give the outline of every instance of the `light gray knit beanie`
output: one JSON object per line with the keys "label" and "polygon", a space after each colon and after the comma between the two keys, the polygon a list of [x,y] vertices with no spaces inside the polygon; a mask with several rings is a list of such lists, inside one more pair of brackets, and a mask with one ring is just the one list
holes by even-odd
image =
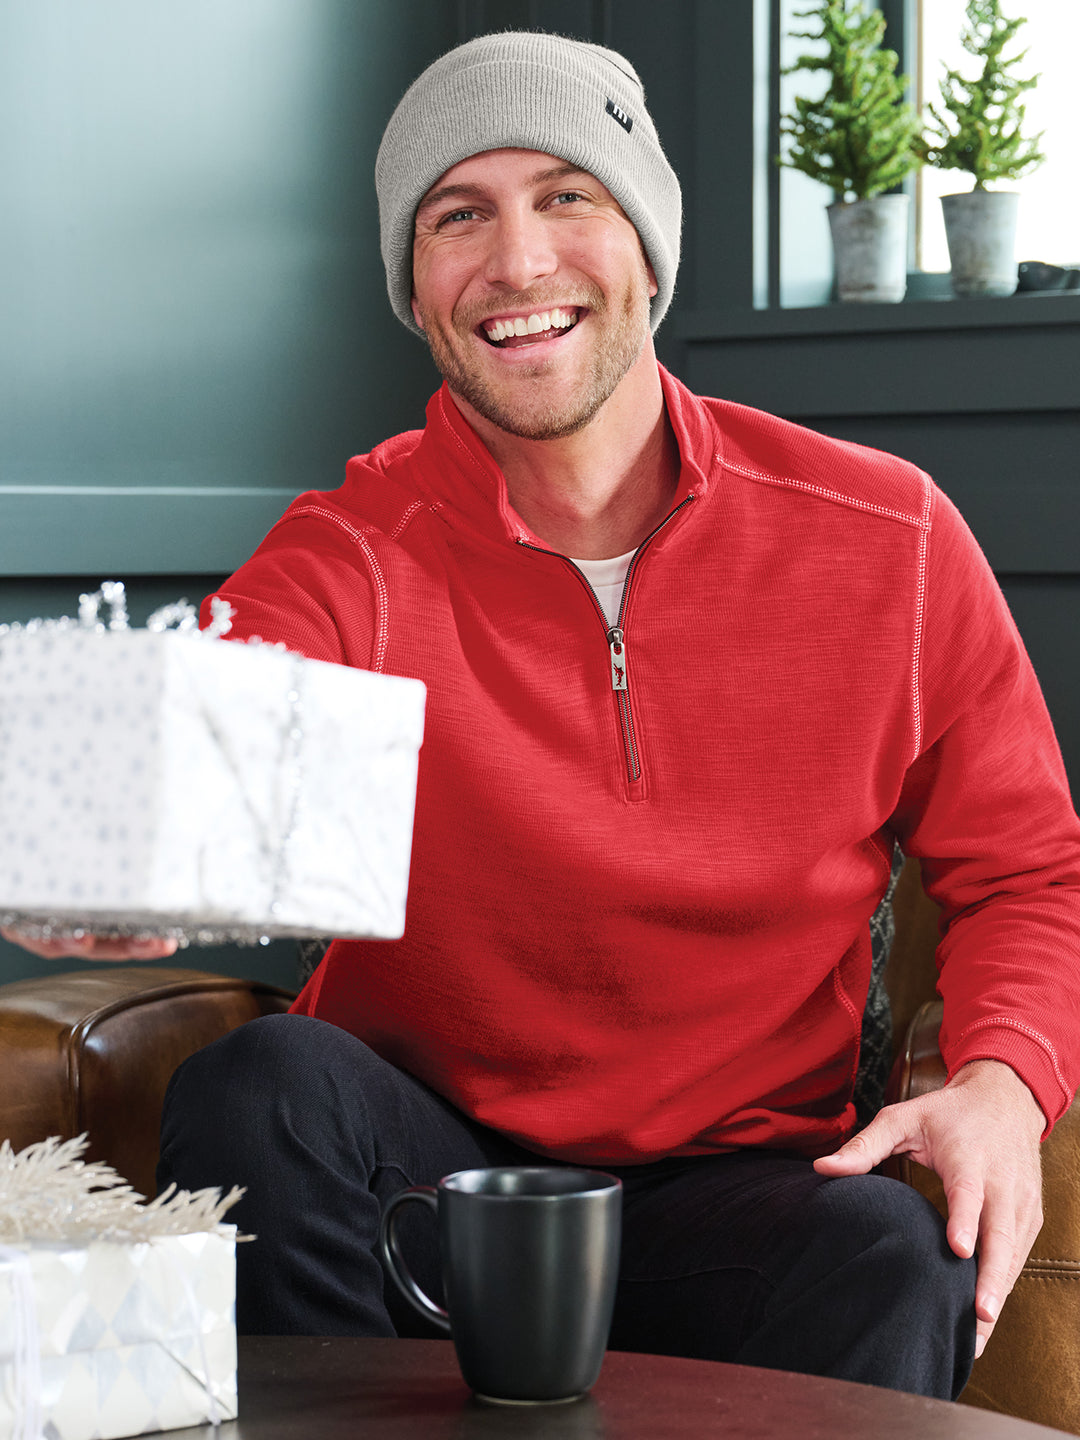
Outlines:
{"label": "light gray knit beanie", "polygon": [[681,195],[678,181],[665,156],[645,104],[643,85],[632,65],[613,50],[545,32],[504,32],[480,36],[441,56],[411,84],[391,116],[378,151],[375,175],[380,210],[381,246],[391,303],[397,317],[417,334],[422,334],[411,313],[413,232],[417,205],[436,180],[456,163],[486,150],[519,147],[551,154],[592,174],[611,192],[637,230],[660,287],[651,304],[651,326],[655,332],[672,299],[680,251]]}

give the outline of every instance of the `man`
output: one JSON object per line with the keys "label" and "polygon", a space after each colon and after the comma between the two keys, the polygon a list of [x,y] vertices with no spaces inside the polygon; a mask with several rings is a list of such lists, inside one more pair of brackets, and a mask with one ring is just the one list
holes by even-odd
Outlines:
{"label": "man", "polygon": [[[191,1060],[174,1079],[163,1130],[162,1177],[186,1185],[247,1184],[237,1312],[246,1330],[390,1334],[408,1325],[372,1253],[381,1199],[465,1166],[552,1159],[611,1168],[625,1181],[625,1242],[612,1345],[799,1369],[944,1396],[958,1394],[1040,1227],[1038,1139],[1069,1105],[1080,1074],[1074,970],[1080,927],[1080,831],[1036,680],[985,562],[947,499],[914,467],[688,391],[657,365],[651,338],[672,297],[678,255],[680,198],[631,65],[613,52],[544,34],[485,36],[443,56],[410,87],[386,129],[377,166],[384,256],[395,313],[426,337],[445,379],[425,426],[353,461],[342,490],[300,497],[222,593],[236,609],[235,635],[259,634],[319,658],[423,678],[428,687],[407,926],[398,943],[336,942],[289,1015],[252,1024]],[[854,1137],[851,1098],[870,963],[867,923],[887,883],[894,837],[917,856],[950,924],[942,946],[947,1087],[886,1111]],[[915,1191],[869,1172],[900,1151],[938,1171],[949,1202],[948,1230]]]}

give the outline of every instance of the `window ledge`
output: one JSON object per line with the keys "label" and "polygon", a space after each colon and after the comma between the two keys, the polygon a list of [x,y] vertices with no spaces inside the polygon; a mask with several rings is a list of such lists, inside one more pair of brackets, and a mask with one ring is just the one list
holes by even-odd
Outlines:
{"label": "window ledge", "polygon": [[673,337],[686,342],[847,334],[977,330],[1070,324],[1080,324],[1080,291],[1023,293],[1003,298],[977,299],[906,300],[897,304],[850,303],[801,308],[758,310],[690,310],[672,315]]}

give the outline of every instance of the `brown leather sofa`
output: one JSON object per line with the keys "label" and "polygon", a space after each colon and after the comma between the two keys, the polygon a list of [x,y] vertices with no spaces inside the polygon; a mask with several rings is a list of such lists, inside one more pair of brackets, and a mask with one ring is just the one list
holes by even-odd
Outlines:
{"label": "brown leather sofa", "polygon": [[274,986],[187,969],[102,965],[94,969],[12,982],[0,987],[0,1139],[8,1138],[15,1150],[54,1134],[68,1139],[84,1132],[90,1137],[86,1158],[108,1163],[143,1195],[154,1195],[160,1117],[166,1087],[174,1070],[192,1053],[252,1018],[288,1008],[292,996]]}
{"label": "brown leather sofa", "polygon": [[[183,969],[102,966],[98,969],[0,985],[0,1138],[8,1137],[16,1149],[49,1135],[90,1134],[89,1157],[109,1162],[142,1193],[153,1193],[159,1111],[170,1074],[187,1055],[250,1018],[287,1008],[290,996],[276,987]],[[1046,1223],[963,1398],[965,1402],[1080,1434],[1080,1195],[1080,1107],[1074,1106],[1044,1145]],[[889,1090],[891,1100],[918,1095],[943,1084],[944,1071],[936,1043],[941,1007],[934,997],[936,910],[922,892],[917,866],[906,864],[895,895],[896,935],[885,976],[899,1044]],[[894,1171],[944,1208],[937,1178],[907,1162],[896,1162]]]}

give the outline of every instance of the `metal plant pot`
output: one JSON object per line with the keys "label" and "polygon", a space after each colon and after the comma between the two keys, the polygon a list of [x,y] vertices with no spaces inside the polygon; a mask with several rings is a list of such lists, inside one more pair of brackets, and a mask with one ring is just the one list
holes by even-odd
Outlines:
{"label": "metal plant pot", "polygon": [[907,281],[907,251],[909,195],[896,193],[847,203],[837,202],[827,207],[834,252],[838,300],[844,302],[875,302],[896,303],[904,298]]}
{"label": "metal plant pot", "polygon": [[1000,297],[1012,295],[1017,288],[1016,237],[1017,211],[1019,196],[1016,192],[975,190],[941,197],[951,264],[951,281],[954,294],[965,298],[984,296]]}

